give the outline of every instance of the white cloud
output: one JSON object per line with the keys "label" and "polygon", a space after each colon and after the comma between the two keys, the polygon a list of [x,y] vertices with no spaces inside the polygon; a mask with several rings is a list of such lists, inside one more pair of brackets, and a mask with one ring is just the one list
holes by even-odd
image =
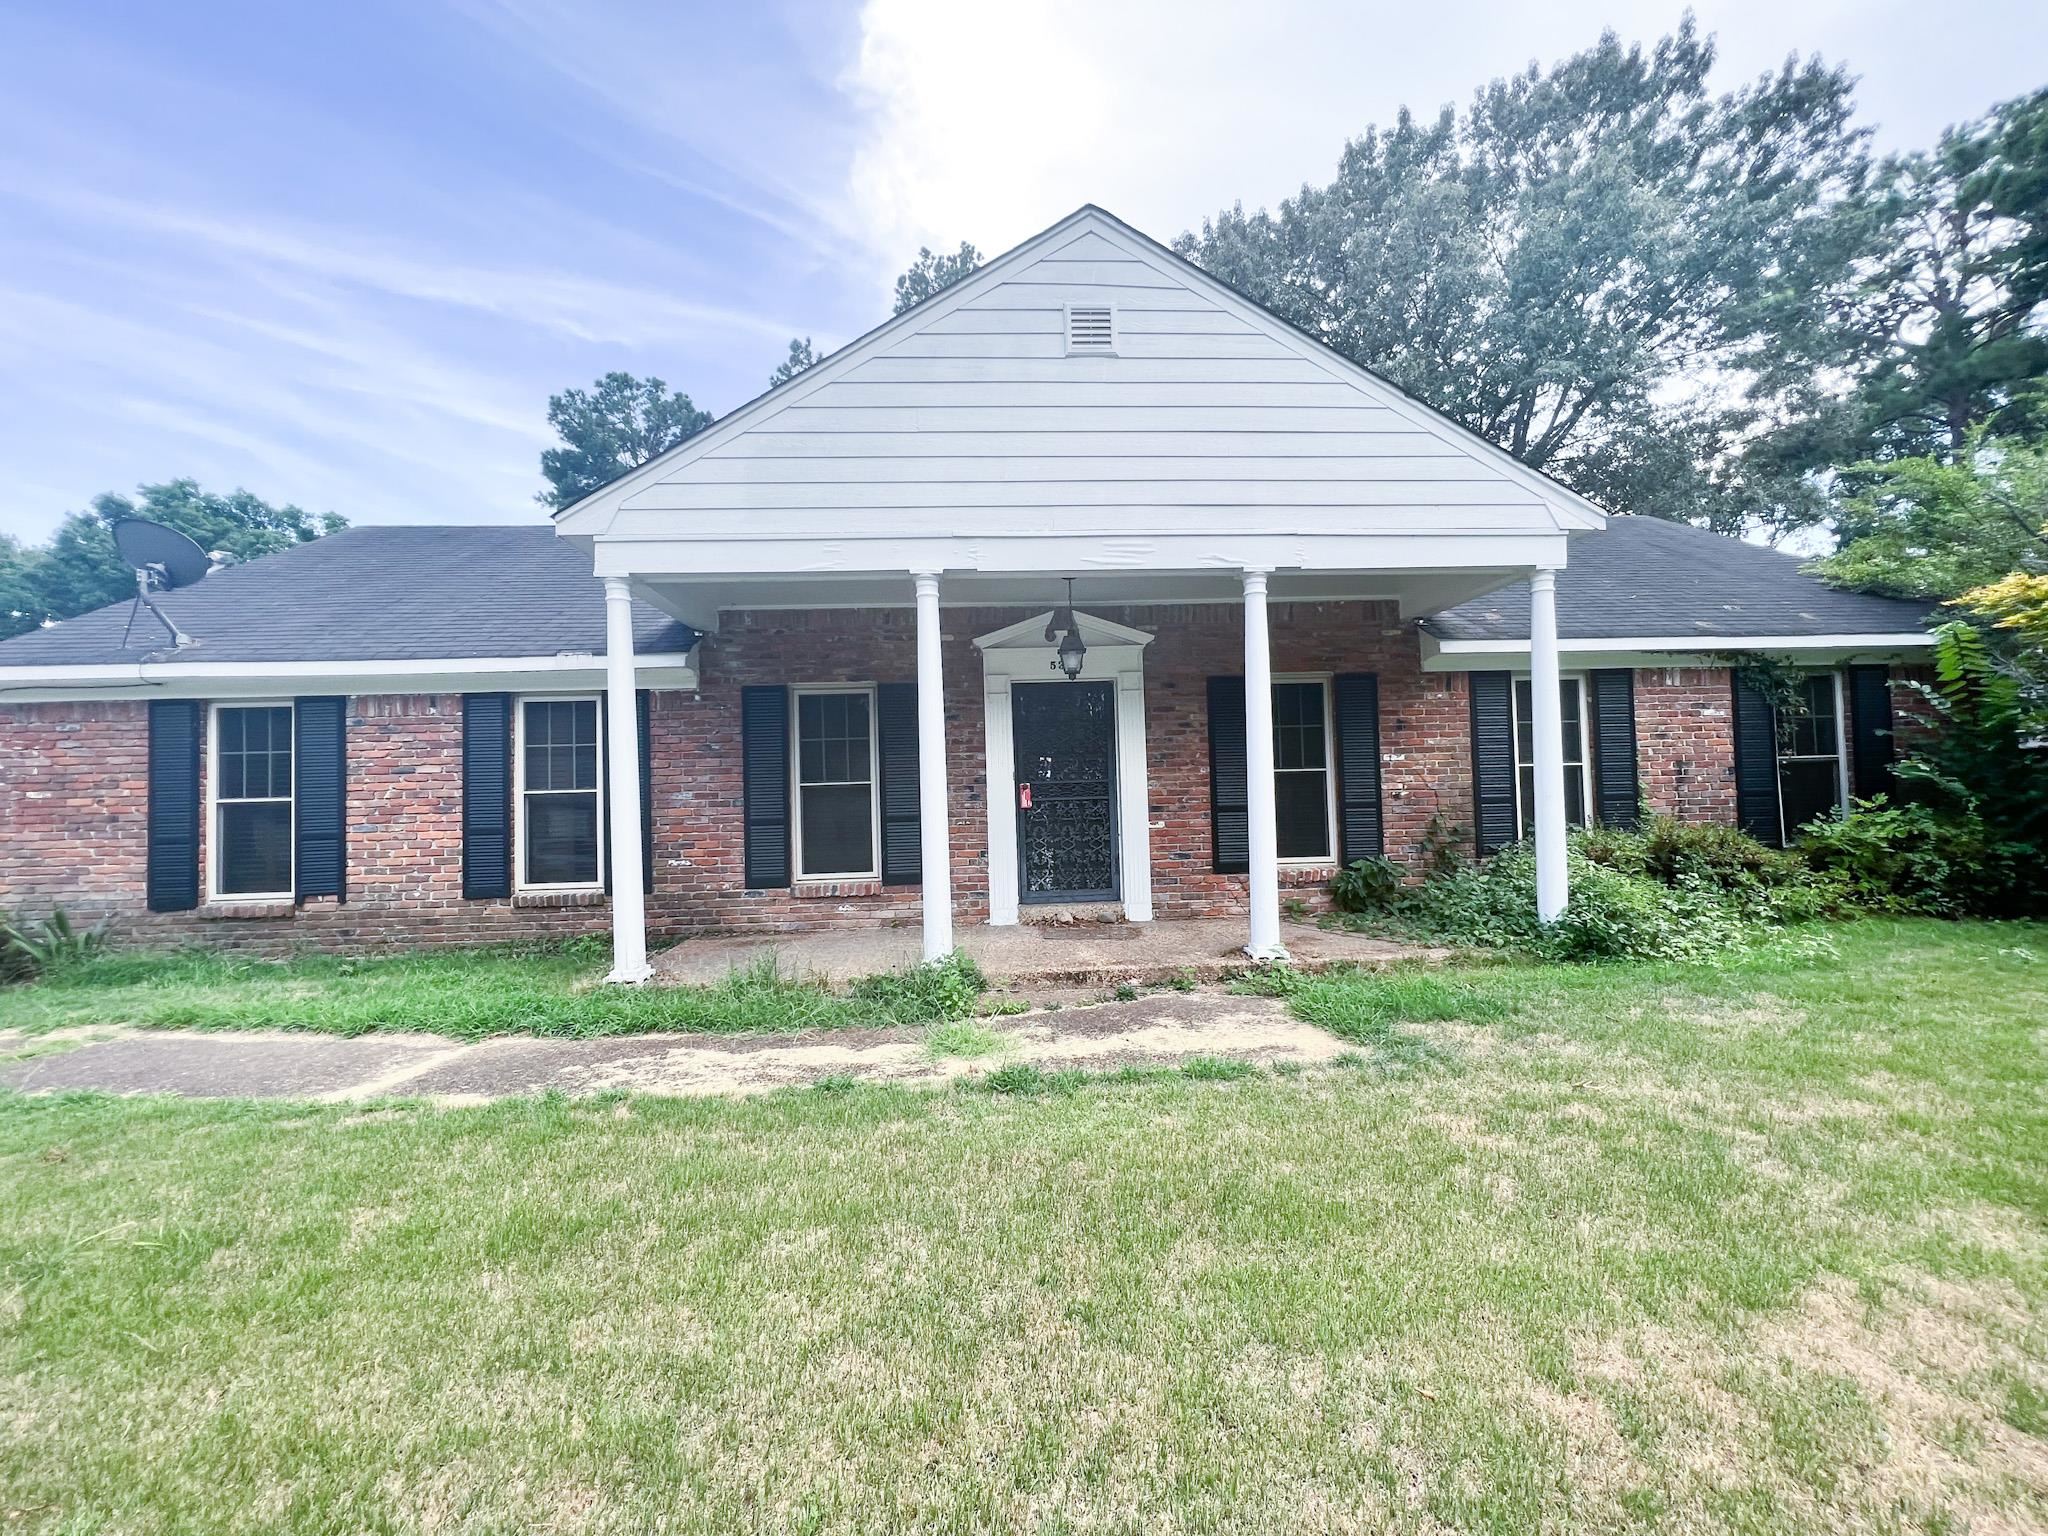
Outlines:
{"label": "white cloud", "polygon": [[[1467,99],[1487,80],[1588,47],[1610,24],[1627,40],[1648,42],[1676,27],[1682,7],[1657,0],[1573,0],[1538,7],[1451,0],[1421,7],[1328,0],[1267,0],[1255,8],[1226,0],[1046,0],[1006,6],[960,7],[955,0],[865,0],[858,52],[841,84],[864,121],[850,173],[849,201],[870,219],[876,246],[892,274],[920,244],[950,246],[965,238],[994,254],[1091,200],[1165,240],[1234,201],[1272,205],[1307,181],[1328,181],[1345,140],[1407,105],[1423,116]],[[1795,0],[1698,0],[1701,25],[1721,40],[1721,86],[1773,68],[1794,52],[1848,63],[1863,79],[1858,98],[1888,146],[1916,144],[2001,97],[2035,87],[2048,68],[2048,43],[2020,0],[1954,0],[1935,29],[1899,0],[1802,4]],[[1981,39],[1996,34],[2017,43],[1987,58]]]}

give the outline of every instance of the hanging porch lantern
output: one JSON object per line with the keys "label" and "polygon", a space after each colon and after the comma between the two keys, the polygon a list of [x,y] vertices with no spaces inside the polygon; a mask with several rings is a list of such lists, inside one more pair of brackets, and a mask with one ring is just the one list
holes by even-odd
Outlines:
{"label": "hanging porch lantern", "polygon": [[1067,578],[1067,596],[1065,605],[1053,614],[1046,631],[1046,640],[1051,641],[1058,630],[1064,627],[1051,668],[1062,673],[1070,680],[1078,679],[1082,672],[1087,648],[1079,633],[1079,628],[1073,612],[1073,578]]}

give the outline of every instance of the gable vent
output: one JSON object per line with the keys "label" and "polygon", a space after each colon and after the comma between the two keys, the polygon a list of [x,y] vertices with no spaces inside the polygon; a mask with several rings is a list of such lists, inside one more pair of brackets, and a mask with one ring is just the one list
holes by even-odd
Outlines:
{"label": "gable vent", "polygon": [[1110,306],[1069,306],[1066,311],[1067,325],[1067,350],[1069,354],[1113,354],[1115,347],[1114,309]]}

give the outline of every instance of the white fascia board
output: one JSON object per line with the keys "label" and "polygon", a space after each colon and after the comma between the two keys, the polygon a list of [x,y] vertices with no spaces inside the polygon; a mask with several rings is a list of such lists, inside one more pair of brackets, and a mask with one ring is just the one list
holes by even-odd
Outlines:
{"label": "white fascia board", "polygon": [[746,575],[803,575],[819,579],[821,599],[835,576],[878,575],[920,570],[1089,575],[1154,572],[1231,570],[1387,572],[1478,568],[1517,571],[1564,564],[1567,535],[1562,532],[1455,534],[1420,532],[1359,535],[1317,534],[1182,534],[1078,536],[1073,534],[986,533],[971,536],[846,538],[831,541],[695,538],[599,541],[595,556],[597,576],[721,578]]}
{"label": "white fascia board", "polygon": [[[545,689],[602,688],[606,662],[602,654],[573,653],[547,657],[449,658],[374,661],[218,662],[193,661],[0,667],[0,702],[190,697],[253,697],[316,690],[353,696],[396,693],[497,691],[519,688]],[[665,653],[636,656],[636,679],[643,687],[693,691],[698,681],[692,654]]]}
{"label": "white fascia board", "polygon": [[1044,231],[990,261],[912,309],[895,315],[832,353],[790,381],[755,396],[688,439],[554,514],[558,533],[603,537],[623,503],[648,485],[724,443],[770,407],[781,409],[796,404],[862,363],[896,333],[929,324],[948,315],[988,287],[1003,280],[1003,274],[1039,257],[1047,247],[1102,213],[1086,205]]}
{"label": "white fascia board", "polygon": [[[1908,633],[1738,637],[1631,637],[1559,640],[1560,662],[1580,666],[1672,667],[1714,665],[1716,658],[1730,654],[1777,653],[1825,665],[1860,656],[1883,657],[1926,652],[1934,643],[1931,633]],[[1449,672],[1526,668],[1531,648],[1528,640],[1444,640],[1423,631],[1421,635],[1424,671]]]}

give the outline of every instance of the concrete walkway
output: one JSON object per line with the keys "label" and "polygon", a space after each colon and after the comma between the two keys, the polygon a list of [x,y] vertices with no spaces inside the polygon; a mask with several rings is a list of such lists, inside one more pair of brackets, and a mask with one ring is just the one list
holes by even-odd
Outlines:
{"label": "concrete walkway", "polygon": [[[991,983],[1004,990],[1023,993],[1038,987],[1162,983],[1184,977],[1208,983],[1240,974],[1253,964],[1243,952],[1247,925],[1240,919],[1158,921],[1138,924],[1117,922],[1029,923],[1006,927],[970,926],[956,929],[958,948],[974,960]],[[907,968],[921,959],[921,935],[915,926],[893,929],[864,928],[774,936],[685,938],[653,960],[658,979],[676,983],[711,984],[770,956],[782,975],[840,986],[863,977]],[[1445,952],[1299,923],[1282,923],[1282,939],[1298,969],[1317,969],[1340,963],[1382,966],[1405,960],[1438,960]]]}
{"label": "concrete walkway", "polygon": [[0,1085],[32,1093],[72,1090],[355,1102],[388,1097],[419,1097],[456,1105],[556,1089],[575,1096],[615,1091],[673,1096],[756,1093],[837,1076],[904,1084],[934,1084],[1020,1062],[1051,1070],[1178,1064],[1198,1056],[1266,1064],[1327,1062],[1347,1049],[1341,1041],[1293,1018],[1277,1000],[1214,993],[1167,993],[1079,1008],[1064,1008],[982,1021],[1001,1038],[997,1049],[971,1060],[933,1055],[923,1028],[871,1029],[760,1036],[654,1035],[577,1042],[511,1036],[470,1045],[422,1035],[371,1035],[349,1039],[280,1032],[216,1033],[88,1029],[31,1037],[0,1031]]}

